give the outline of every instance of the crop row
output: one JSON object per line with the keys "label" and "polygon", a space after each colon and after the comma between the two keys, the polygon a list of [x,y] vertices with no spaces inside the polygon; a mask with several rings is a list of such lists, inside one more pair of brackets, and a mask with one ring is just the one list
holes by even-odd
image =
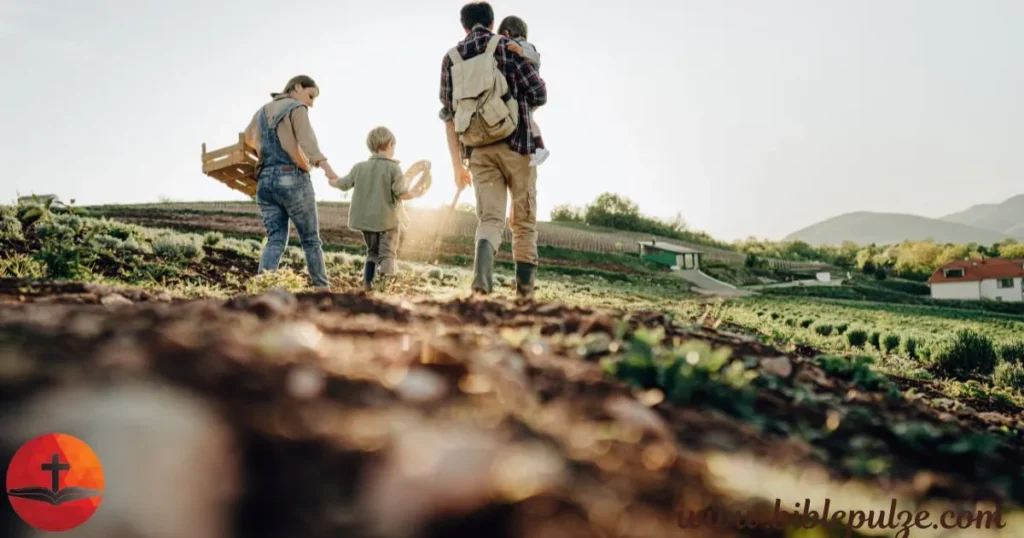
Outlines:
{"label": "crop row", "polygon": [[[551,223],[538,223],[538,241],[542,245],[575,250],[609,253],[638,252],[640,242],[647,242],[652,239],[651,235],[629,232],[608,233],[575,228]],[[256,205],[250,202],[172,202],[155,204],[129,205],[104,208],[108,214],[115,215],[111,211],[119,208],[224,213],[256,216],[258,212]],[[443,212],[433,209],[409,207],[410,220],[417,224],[411,228],[412,237],[432,235],[444,224]],[[746,259],[745,253],[693,244],[669,238],[654,238],[657,240],[699,250],[705,260],[730,264],[743,263]],[[319,203],[319,214],[321,225],[326,231],[347,228],[348,205],[339,203]],[[476,219],[474,215],[463,212],[454,212],[443,232],[447,235],[471,239],[475,235]],[[767,262],[772,268],[796,270],[813,270],[824,266],[820,264],[795,262],[768,258]],[[507,242],[512,240],[511,230],[506,227],[503,240]]]}
{"label": "crop row", "polygon": [[946,317],[932,309],[922,308],[892,312],[879,305],[871,309],[825,303],[762,299],[720,306],[710,314],[717,318],[754,329],[772,341],[851,355],[872,354],[902,365],[907,374],[929,378],[933,372],[945,377],[961,379],[991,378],[995,384],[1024,391],[1024,341],[1018,336],[1024,327],[1024,321],[1003,316]]}

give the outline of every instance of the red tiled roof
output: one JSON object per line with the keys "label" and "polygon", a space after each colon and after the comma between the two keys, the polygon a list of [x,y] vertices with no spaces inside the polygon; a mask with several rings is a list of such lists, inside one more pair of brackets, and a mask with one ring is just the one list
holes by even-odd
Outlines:
{"label": "red tiled roof", "polygon": [[[1016,258],[990,258],[982,260],[959,260],[948,263],[938,268],[928,280],[928,284],[953,282],[976,281],[1005,278],[1024,277],[1024,259]],[[944,272],[949,269],[964,269],[964,277],[946,277]]]}

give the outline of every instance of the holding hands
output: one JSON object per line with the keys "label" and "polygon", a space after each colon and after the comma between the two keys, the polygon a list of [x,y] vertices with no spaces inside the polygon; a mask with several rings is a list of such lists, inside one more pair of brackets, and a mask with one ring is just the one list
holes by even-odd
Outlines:
{"label": "holding hands", "polygon": [[340,177],[326,161],[323,161],[317,164],[323,169],[328,180],[330,185],[334,187],[338,187],[338,181]]}

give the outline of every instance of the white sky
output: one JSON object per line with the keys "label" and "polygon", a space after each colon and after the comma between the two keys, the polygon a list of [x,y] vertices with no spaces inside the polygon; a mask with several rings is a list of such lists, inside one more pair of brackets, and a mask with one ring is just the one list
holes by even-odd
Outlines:
{"label": "white sky", "polygon": [[[935,216],[1024,192],[1024,31],[1024,2],[1017,0],[638,0],[623,2],[522,0],[494,3],[497,19],[512,14],[523,17],[541,54],[551,102],[536,114],[552,156],[539,170],[539,207],[543,218],[560,203],[585,204],[604,191],[618,192],[634,199],[645,213],[667,217],[680,210],[691,226],[727,240],[755,235],[774,239],[821,219],[854,210],[906,212]],[[200,173],[200,144],[212,149],[232,143],[256,110],[295,73],[313,75],[323,91],[310,116],[324,151],[339,173],[366,156],[364,136],[376,124],[388,125],[398,136],[397,156],[407,165],[424,158],[434,162],[434,188],[419,204],[439,207],[454,195],[437,95],[441,56],[464,35],[457,16],[463,0],[358,2],[310,0],[293,4],[279,0],[0,0],[0,101],[2,105],[0,200],[13,200],[17,193],[55,193],[80,204],[154,202],[162,195],[177,200],[237,200],[245,198]],[[319,199],[339,199],[318,170],[313,177]]]}

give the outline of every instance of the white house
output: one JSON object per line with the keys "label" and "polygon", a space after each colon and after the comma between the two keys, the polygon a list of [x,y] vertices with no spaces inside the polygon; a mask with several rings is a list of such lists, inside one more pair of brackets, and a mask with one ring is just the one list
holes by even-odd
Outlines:
{"label": "white house", "polygon": [[939,299],[972,300],[988,299],[997,301],[1016,302],[1024,301],[1024,259],[1012,258],[990,258],[977,260],[958,260],[939,267],[928,280],[932,298]]}

